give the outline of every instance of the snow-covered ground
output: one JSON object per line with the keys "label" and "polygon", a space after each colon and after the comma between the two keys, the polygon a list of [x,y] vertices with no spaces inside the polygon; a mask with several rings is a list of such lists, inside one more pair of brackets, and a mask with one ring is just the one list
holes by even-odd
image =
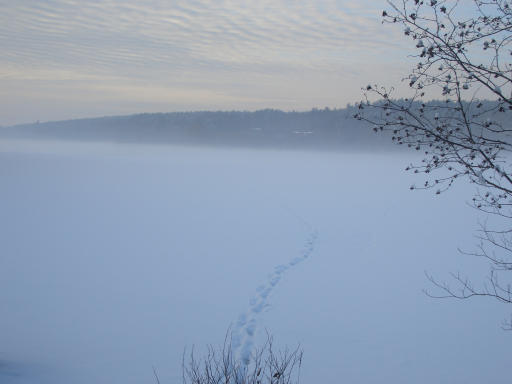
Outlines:
{"label": "snow-covered ground", "polygon": [[472,197],[470,188],[462,185],[436,198],[431,192],[411,192],[408,188],[415,180],[403,171],[409,160],[405,155],[357,153],[333,153],[226,150],[96,144],[5,142],[0,143],[0,383],[5,384],[37,383],[48,384],[154,383],[153,366],[163,383],[180,383],[182,350],[194,345],[198,353],[208,344],[221,345],[228,327],[232,328],[241,358],[269,330],[274,336],[276,345],[295,347],[299,342],[305,351],[302,383],[496,383],[510,380],[510,335],[498,327],[510,308],[487,300],[457,302],[428,299],[421,290],[430,287],[423,274],[426,270],[441,278],[459,269],[477,277],[488,270],[484,262],[457,254],[457,247],[472,248],[478,214],[464,203]]}

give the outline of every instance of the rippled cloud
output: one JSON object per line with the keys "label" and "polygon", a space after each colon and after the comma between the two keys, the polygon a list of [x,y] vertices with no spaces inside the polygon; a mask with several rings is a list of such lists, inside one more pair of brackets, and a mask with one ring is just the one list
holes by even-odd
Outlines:
{"label": "rippled cloud", "polygon": [[[383,5],[378,1],[321,0],[298,2],[286,0],[226,0],[214,1],[198,0],[178,1],[92,0],[0,0],[0,43],[3,49],[0,61],[0,99],[12,104],[22,102],[24,96],[38,105],[46,91],[49,98],[76,99],[78,95],[96,94],[98,99],[107,100],[113,113],[117,113],[122,103],[140,101],[146,110],[168,105],[167,109],[228,109],[232,108],[253,109],[265,106],[289,109],[328,105],[335,106],[360,97],[356,93],[372,72],[392,71],[398,63],[401,40],[399,30],[381,26],[379,12]],[[104,111],[84,111],[83,114],[108,113],[108,108]],[[381,69],[375,68],[375,60],[380,60]],[[83,99],[84,103],[91,106],[91,100]]]}

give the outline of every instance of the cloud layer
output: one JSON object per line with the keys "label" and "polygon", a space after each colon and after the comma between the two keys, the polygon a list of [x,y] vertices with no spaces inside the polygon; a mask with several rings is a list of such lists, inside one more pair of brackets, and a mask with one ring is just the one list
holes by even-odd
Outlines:
{"label": "cloud layer", "polygon": [[[64,100],[77,99],[90,104],[90,94],[110,103],[113,114],[124,105],[140,102],[146,106],[168,104],[170,109],[231,108],[253,109],[261,107],[300,108],[325,104],[334,105],[357,96],[340,89],[336,101],[335,90],[327,84],[364,83],[369,80],[360,79],[374,69],[369,61],[378,57],[386,57],[390,68],[394,65],[388,52],[398,52],[396,41],[398,30],[380,25],[379,10],[382,5],[374,1],[337,1],[331,0],[299,2],[284,0],[235,1],[231,0],[209,1],[204,0],[170,1],[101,0],[91,1],[65,0],[4,1],[0,18],[0,41],[3,51],[0,61],[0,97],[11,102],[33,101],[36,106],[46,96]],[[14,100],[9,94],[16,93]]]}

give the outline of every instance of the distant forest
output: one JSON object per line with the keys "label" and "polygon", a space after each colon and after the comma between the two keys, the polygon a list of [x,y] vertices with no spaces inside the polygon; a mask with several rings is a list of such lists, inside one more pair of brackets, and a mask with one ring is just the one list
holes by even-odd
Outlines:
{"label": "distant forest", "polygon": [[285,112],[278,110],[268,109],[252,112],[240,111],[148,113],[124,116],[92,118],[29,124],[0,128],[0,137],[22,139],[76,140],[139,143],[153,143],[183,145],[270,148],[339,150],[356,149],[387,150],[396,148],[386,134],[376,134],[366,123],[353,119],[358,107],[349,105],[343,109],[315,109],[305,112]]}

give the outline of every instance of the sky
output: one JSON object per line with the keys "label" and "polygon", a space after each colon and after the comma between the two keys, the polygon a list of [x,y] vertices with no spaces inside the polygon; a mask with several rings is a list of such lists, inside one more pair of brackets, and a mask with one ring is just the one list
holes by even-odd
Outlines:
{"label": "sky", "polygon": [[4,125],[95,116],[116,115],[145,112],[162,112],[204,110],[255,110],[265,108],[276,108],[286,110],[306,110],[316,107],[341,107],[360,100],[362,87],[371,81],[394,86],[411,68],[407,58],[409,44],[399,28],[382,24],[380,16],[387,3],[383,0],[317,0],[313,1],[267,0],[249,1],[165,0],[0,0],[0,47],[0,125]]}

